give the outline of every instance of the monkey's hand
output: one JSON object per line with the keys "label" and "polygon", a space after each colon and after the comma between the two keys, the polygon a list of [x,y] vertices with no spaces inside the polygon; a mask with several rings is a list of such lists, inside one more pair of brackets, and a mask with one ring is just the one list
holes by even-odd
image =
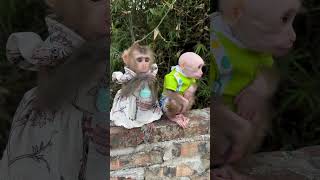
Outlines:
{"label": "monkey's hand", "polygon": [[213,115],[214,127],[215,133],[213,150],[215,157],[214,163],[219,164],[229,163],[237,161],[243,157],[247,152],[251,141],[254,135],[251,123],[230,110],[229,108],[223,105],[218,105],[213,108]]}
{"label": "monkey's hand", "polygon": [[[172,114],[180,114],[185,113],[189,106],[189,100],[185,98],[180,94],[176,92],[170,91],[172,90],[167,90],[167,96],[168,96],[170,100],[169,107]],[[176,112],[172,112],[173,109]]]}
{"label": "monkey's hand", "polygon": [[186,112],[187,112],[189,106],[189,102],[190,103],[188,99],[184,98],[182,95],[178,94],[178,95],[180,99],[180,103],[182,107],[181,112],[180,110],[180,114],[182,114]]}

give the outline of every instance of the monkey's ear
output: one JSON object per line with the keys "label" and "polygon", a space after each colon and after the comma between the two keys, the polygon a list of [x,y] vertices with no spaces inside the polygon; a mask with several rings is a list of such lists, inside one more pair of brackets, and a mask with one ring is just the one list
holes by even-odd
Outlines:
{"label": "monkey's ear", "polygon": [[122,58],[125,64],[127,65],[129,62],[129,54],[128,50],[125,50],[122,55]]}
{"label": "monkey's ear", "polygon": [[54,8],[56,5],[56,1],[58,0],[45,0],[46,3],[50,8]]}

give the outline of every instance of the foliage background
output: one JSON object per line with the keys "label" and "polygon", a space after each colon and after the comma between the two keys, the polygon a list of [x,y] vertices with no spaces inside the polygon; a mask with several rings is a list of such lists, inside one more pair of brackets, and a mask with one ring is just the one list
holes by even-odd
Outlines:
{"label": "foliage background", "polygon": [[[279,59],[278,63],[282,73],[282,82],[275,101],[277,113],[274,119],[274,128],[267,140],[263,150],[291,149],[303,146],[319,144],[320,123],[319,119],[320,115],[320,71],[319,67],[320,49],[320,24],[318,20],[320,16],[320,1],[312,0],[303,0],[304,10],[296,19],[295,26],[297,34],[297,41],[294,49],[287,57]],[[119,0],[112,0],[112,16],[113,20],[112,29],[111,70],[122,70],[123,66],[119,57],[122,51],[131,45],[133,37],[137,40],[142,38],[156,27],[164,16],[163,22],[158,27],[159,33],[155,40],[152,33],[142,43],[150,45],[155,51],[157,62],[160,68],[159,79],[161,85],[163,75],[169,71],[171,65],[175,65],[180,53],[186,51],[194,51],[198,53],[208,62],[208,51],[209,37],[208,30],[209,24],[208,20],[209,8],[213,6],[215,2],[206,0],[178,0],[171,6],[172,0],[162,1],[140,0],[131,1]],[[43,16],[48,13],[42,1],[34,0],[5,0],[0,2],[0,153],[4,149],[10,128],[10,123],[17,106],[25,92],[36,85],[36,73],[22,70],[8,63],[5,56],[5,45],[8,37],[12,32],[27,31],[37,32],[44,38],[47,34]],[[207,85],[207,78],[202,78],[196,108],[206,107],[209,103],[209,91]],[[112,87],[113,93],[120,87]],[[207,66],[204,72],[208,72]]]}

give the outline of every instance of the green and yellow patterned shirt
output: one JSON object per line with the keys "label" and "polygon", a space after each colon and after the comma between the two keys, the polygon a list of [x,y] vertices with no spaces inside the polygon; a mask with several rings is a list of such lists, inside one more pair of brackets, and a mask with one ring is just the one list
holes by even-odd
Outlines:
{"label": "green and yellow patterned shirt", "polygon": [[186,90],[193,84],[196,83],[196,79],[195,78],[191,78],[184,76],[185,75],[175,69],[173,69],[169,74],[165,75],[164,82],[163,92],[165,92],[165,90],[171,90],[179,93],[183,95]]}
{"label": "green and yellow patterned shirt", "polygon": [[[212,49],[219,48],[223,47],[224,51],[214,51],[217,52],[221,52],[224,54],[215,54],[211,56],[210,69],[210,84],[212,88],[215,82],[222,82],[218,79],[221,77],[221,68],[228,68],[232,67],[231,73],[229,74],[230,78],[226,81],[223,89],[221,93],[226,104],[235,111],[235,106],[233,102],[235,97],[255,79],[258,72],[260,68],[273,66],[273,60],[272,55],[262,53],[258,53],[239,46],[222,32],[220,31],[216,31],[214,27],[212,33],[215,33],[216,38],[212,39],[210,44]],[[219,70],[217,62],[220,63],[220,68]],[[223,59],[216,60],[217,57]]]}

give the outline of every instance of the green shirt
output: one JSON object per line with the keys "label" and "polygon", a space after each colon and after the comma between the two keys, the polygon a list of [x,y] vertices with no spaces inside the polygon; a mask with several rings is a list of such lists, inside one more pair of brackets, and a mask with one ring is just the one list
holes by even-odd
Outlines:
{"label": "green shirt", "polygon": [[192,84],[196,83],[196,79],[187,77],[182,74],[174,69],[169,74],[165,75],[164,82],[164,87],[163,92],[165,92],[165,90],[171,90],[177,92],[181,94],[185,94],[184,93]]}
{"label": "green shirt", "polygon": [[[230,80],[226,83],[222,93],[224,101],[228,105],[229,105],[234,111],[235,107],[233,102],[235,97],[255,79],[258,71],[259,71],[260,67],[272,67],[273,63],[273,59],[271,55],[267,54],[259,53],[246,49],[240,47],[233,42],[221,33],[219,32],[215,32],[218,40],[211,40],[211,44],[212,48],[216,48],[221,45],[223,46],[224,50],[224,55],[217,57],[223,57],[227,58],[230,63],[232,67],[232,72]],[[210,64],[210,81],[211,83],[218,80],[219,76],[219,73],[215,58],[212,56]]]}

